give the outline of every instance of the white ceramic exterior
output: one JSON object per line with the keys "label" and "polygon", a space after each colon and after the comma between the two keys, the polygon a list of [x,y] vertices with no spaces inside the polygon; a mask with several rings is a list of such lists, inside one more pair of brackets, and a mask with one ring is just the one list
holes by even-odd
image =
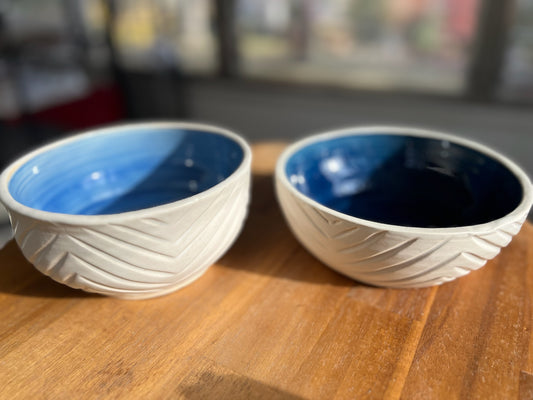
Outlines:
{"label": "white ceramic exterior", "polygon": [[[509,159],[480,144],[446,134],[418,129],[390,127],[364,127],[356,129],[348,129],[314,136],[296,143],[285,150],[278,161],[276,169],[276,187],[278,199],[289,226],[301,243],[317,258],[335,270],[358,281],[378,286],[397,288],[412,288],[438,285],[455,279],[481,267],[498,254],[501,248],[506,246],[519,231],[526,218],[533,201],[531,182],[525,173]],[[318,203],[296,190],[287,179],[284,169],[288,158],[299,149],[317,141],[346,135],[370,132],[385,132],[395,134],[437,138],[470,147],[499,161],[515,174],[522,185],[524,193],[521,203],[514,211],[502,218],[484,224],[454,228],[420,228],[389,225],[356,218],[330,209]]]}
{"label": "white ceramic exterior", "polygon": [[251,162],[251,150],[244,140],[235,134],[220,128],[200,124],[163,123],[136,124],[135,127],[165,127],[202,130],[229,136],[242,146],[244,154],[243,162],[232,175],[210,189],[183,200],[147,209],[111,215],[72,215],[52,213],[29,208],[15,201],[8,192],[8,182],[15,170],[38,153],[72,140],[76,140],[78,136],[57,142],[31,153],[12,164],[0,177],[0,197],[8,210],[16,240],[25,257],[41,272],[59,282],[78,289],[126,299],[139,299],[160,296],[178,289],[194,281],[228,249],[239,234],[247,213],[249,197]]}

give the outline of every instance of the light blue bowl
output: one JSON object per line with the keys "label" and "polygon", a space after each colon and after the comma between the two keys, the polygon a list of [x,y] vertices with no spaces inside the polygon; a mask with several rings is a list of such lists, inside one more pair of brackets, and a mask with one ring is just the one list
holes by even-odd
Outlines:
{"label": "light blue bowl", "polygon": [[161,205],[184,199],[207,190],[230,176],[243,161],[244,153],[242,146],[232,138],[199,129],[177,129],[170,127],[154,128],[150,126],[138,125],[109,130],[106,134],[99,133],[87,135],[35,155],[18,168],[9,181],[9,191],[15,201],[32,209],[72,215],[96,215],[122,213]]}
{"label": "light blue bowl", "polygon": [[0,198],[9,212],[17,241],[25,256],[43,273],[72,287],[127,298],[141,298],[157,296],[182,287],[199,276],[226,251],[238,234],[246,214],[249,193],[251,150],[244,140],[237,135],[224,129],[199,124],[165,122],[126,125],[96,130],[53,143],[24,156],[7,168],[0,179]]}

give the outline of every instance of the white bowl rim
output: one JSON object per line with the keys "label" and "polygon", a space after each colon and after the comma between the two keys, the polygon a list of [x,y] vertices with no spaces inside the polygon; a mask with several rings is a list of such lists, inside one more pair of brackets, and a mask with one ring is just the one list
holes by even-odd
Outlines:
{"label": "white bowl rim", "polygon": [[[156,122],[143,122],[121,123],[82,131],[44,145],[20,157],[6,167],[0,176],[0,200],[5,206],[8,211],[12,210],[17,213],[37,220],[72,225],[94,225],[154,216],[165,211],[196,202],[208,196],[212,196],[234,181],[251,168],[252,151],[248,143],[239,135],[227,129],[213,125],[194,122],[168,121],[160,121]],[[131,129],[152,129],[157,130],[166,129],[196,130],[228,137],[239,145],[243,152],[243,157],[237,169],[225,179],[206,190],[180,200],[159,205],[121,213],[86,215],[60,213],[41,210],[27,206],[14,199],[9,191],[9,183],[12,177],[20,167],[38,155],[70,143],[86,138],[130,130]]]}
{"label": "white bowl rim", "polygon": [[[386,125],[370,125],[344,128],[308,136],[289,145],[282,153],[278,159],[275,172],[276,180],[298,198],[310,206],[334,216],[342,220],[380,230],[385,230],[401,234],[410,233],[422,236],[428,235],[432,236],[436,235],[443,236],[462,234],[476,234],[489,232],[509,223],[515,222],[525,214],[526,216],[533,203],[533,186],[529,178],[522,168],[505,156],[485,145],[475,141],[438,131],[414,127]],[[433,228],[415,227],[382,223],[349,215],[332,209],[323,205],[300,192],[290,183],[285,172],[285,167],[289,158],[299,150],[314,143],[347,136],[361,136],[363,135],[393,135],[417,137],[442,140],[469,148],[494,159],[511,171],[521,184],[523,190],[521,202],[514,210],[500,218],[481,224],[452,227],[441,227]]]}

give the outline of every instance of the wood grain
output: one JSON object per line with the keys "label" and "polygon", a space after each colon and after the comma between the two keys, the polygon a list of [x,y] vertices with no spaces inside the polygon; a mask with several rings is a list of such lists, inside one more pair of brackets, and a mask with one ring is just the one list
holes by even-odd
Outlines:
{"label": "wood grain", "polygon": [[132,398],[155,399],[226,399],[481,398],[533,398],[532,296],[533,292],[533,228],[528,222],[509,247],[483,269],[441,287],[413,290],[381,289],[358,284],[328,269],[305,251],[288,231],[275,200],[272,178],[273,164],[284,144],[263,143],[254,146],[254,187],[250,214],[241,236],[229,252],[198,281],[176,293],[153,300],[127,301],[91,295],[62,286],[41,275],[25,260],[13,241],[0,251],[0,397],[12,399]]}

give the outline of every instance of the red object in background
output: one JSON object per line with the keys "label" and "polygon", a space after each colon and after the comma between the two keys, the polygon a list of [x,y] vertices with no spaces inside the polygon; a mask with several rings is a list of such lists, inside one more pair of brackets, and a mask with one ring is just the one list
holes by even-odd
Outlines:
{"label": "red object in background", "polygon": [[468,43],[472,40],[477,23],[478,4],[478,0],[449,0],[447,4],[448,6],[448,18],[447,25],[448,31],[454,35],[458,39],[462,40],[463,42]]}
{"label": "red object in background", "polygon": [[67,130],[88,128],[93,126],[111,123],[123,119],[125,115],[121,94],[116,86],[108,86],[94,89],[87,96],[31,114],[32,121],[34,121],[56,126]]}

